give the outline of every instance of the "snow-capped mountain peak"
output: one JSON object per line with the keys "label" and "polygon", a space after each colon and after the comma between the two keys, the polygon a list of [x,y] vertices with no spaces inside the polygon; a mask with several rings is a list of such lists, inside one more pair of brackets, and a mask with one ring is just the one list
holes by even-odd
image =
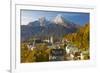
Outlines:
{"label": "snow-capped mountain peak", "polygon": [[59,14],[53,19],[53,23],[59,24],[63,24],[64,22],[63,18],[61,14]]}

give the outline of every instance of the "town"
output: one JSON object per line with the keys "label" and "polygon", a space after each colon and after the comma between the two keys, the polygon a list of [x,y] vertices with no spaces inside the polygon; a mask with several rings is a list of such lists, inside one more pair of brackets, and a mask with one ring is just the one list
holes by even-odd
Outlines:
{"label": "town", "polygon": [[[36,50],[39,51],[39,49],[44,49],[44,52],[46,48],[48,50],[49,48],[48,57],[45,58],[48,58],[48,61],[63,61],[78,60],[85,60],[85,57],[87,57],[87,54],[90,52],[86,51],[83,51],[78,48],[73,44],[71,44],[71,42],[66,39],[57,39],[52,36],[45,39],[45,38],[38,39],[40,38],[35,38],[32,40],[30,41],[32,42],[28,41],[27,45],[28,51],[32,51]],[[39,47],[40,45],[45,46],[47,46],[45,48],[41,47]],[[89,60],[89,55],[88,58]],[[39,54],[38,52],[37,54]]]}

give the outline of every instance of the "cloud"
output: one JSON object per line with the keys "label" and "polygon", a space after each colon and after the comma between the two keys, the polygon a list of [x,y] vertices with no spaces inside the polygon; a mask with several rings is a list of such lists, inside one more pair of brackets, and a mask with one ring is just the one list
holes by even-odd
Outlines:
{"label": "cloud", "polygon": [[27,16],[22,16],[21,19],[21,25],[26,25],[30,22],[34,21],[35,20],[31,17]]}

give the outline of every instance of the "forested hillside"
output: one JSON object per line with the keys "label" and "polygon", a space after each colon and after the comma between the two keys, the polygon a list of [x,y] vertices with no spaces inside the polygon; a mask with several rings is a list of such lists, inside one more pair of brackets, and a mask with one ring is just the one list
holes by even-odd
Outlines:
{"label": "forested hillside", "polygon": [[80,49],[85,50],[89,49],[89,42],[90,38],[89,37],[90,33],[88,32],[90,32],[89,27],[90,29],[89,24],[85,24],[83,27],[79,28],[79,30],[75,33],[68,34],[63,37],[65,38],[74,44]]}

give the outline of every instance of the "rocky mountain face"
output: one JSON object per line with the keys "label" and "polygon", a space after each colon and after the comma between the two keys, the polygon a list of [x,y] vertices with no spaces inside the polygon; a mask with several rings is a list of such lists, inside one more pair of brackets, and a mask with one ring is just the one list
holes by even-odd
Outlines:
{"label": "rocky mountain face", "polygon": [[30,24],[25,25],[21,25],[21,41],[23,41],[29,38],[34,36],[35,37],[40,37],[38,38],[43,37],[47,37],[52,36],[57,37],[61,37],[66,34],[76,32],[76,31],[80,26],[74,23],[67,20],[61,15],[58,15],[51,20],[49,21],[45,19],[47,18],[43,17],[41,17],[36,21],[28,23]]}

